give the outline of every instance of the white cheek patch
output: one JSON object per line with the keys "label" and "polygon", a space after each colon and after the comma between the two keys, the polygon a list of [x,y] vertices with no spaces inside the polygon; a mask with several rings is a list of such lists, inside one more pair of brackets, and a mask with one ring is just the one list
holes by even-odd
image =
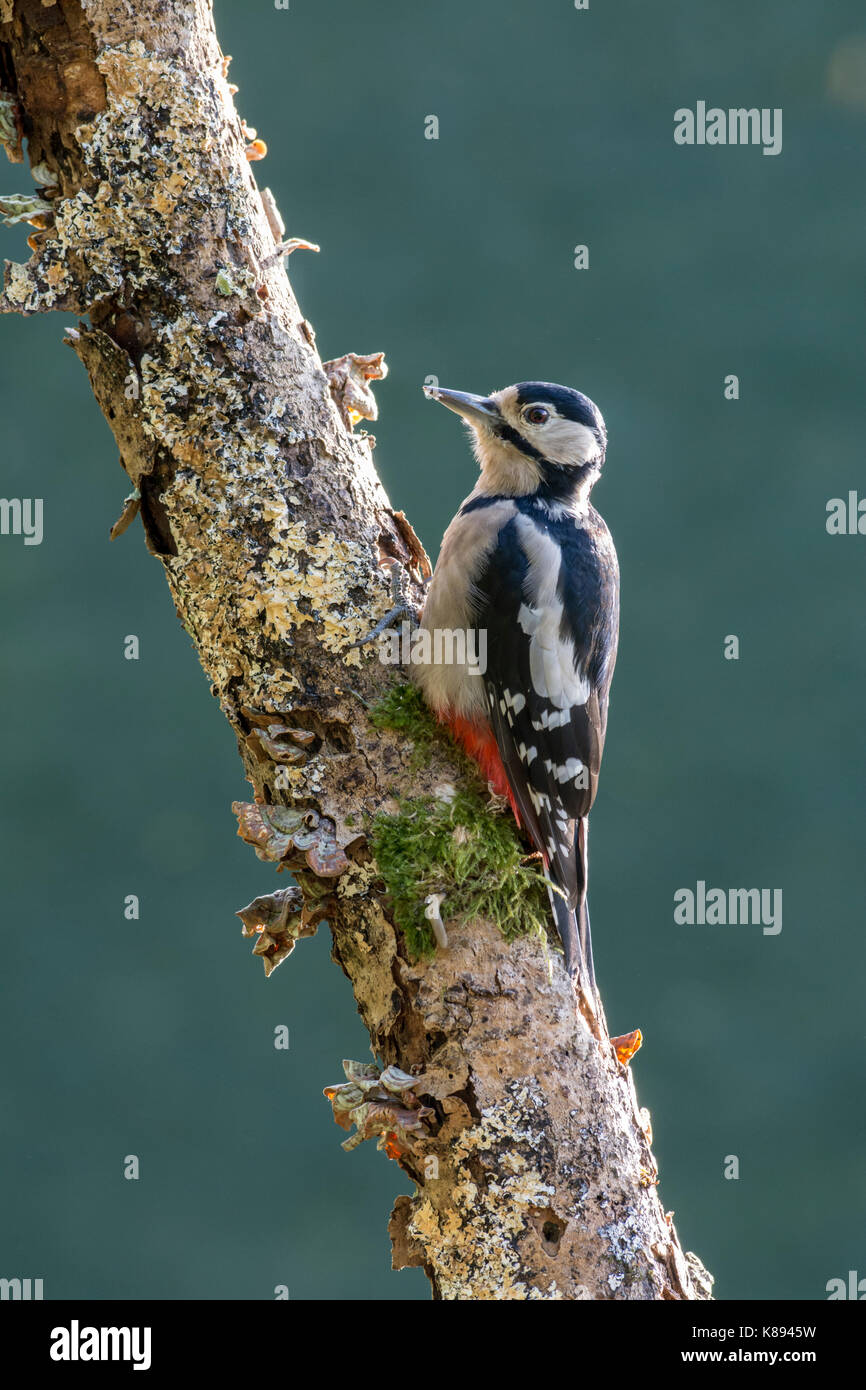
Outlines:
{"label": "white cheek patch", "polygon": [[566,418],[555,416],[544,426],[534,431],[524,426],[524,431],[549,460],[557,464],[580,465],[601,460],[601,449],[595,432],[587,426]]}
{"label": "white cheek patch", "polygon": [[493,396],[507,422],[535,447],[541,451],[545,458],[556,464],[578,466],[602,461],[602,449],[595,431],[591,427],[561,415],[547,401],[538,402],[551,413],[546,423],[534,426],[524,419],[517,401],[517,391],[511,387]]}

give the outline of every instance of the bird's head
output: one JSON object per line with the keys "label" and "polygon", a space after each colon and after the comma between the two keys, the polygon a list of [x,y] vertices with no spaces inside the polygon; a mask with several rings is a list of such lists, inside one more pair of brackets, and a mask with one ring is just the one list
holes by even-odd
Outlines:
{"label": "bird's head", "polygon": [[425,394],[460,415],[472,432],[475,453],[481,468],[483,490],[518,497],[536,492],[556,503],[586,496],[599,474],[604,460],[607,437],[603,417],[594,402],[577,390],[546,382],[520,382],[484,397],[437,387],[424,387]]}

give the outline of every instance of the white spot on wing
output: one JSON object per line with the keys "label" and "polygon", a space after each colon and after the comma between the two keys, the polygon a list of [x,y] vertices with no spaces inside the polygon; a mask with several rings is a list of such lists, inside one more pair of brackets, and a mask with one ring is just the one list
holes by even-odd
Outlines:
{"label": "white spot on wing", "polygon": [[546,729],[552,729],[564,726],[570,722],[573,710],[569,707],[565,709],[552,711],[543,710],[538,721],[532,720],[533,729],[540,732]]}
{"label": "white spot on wing", "polygon": [[569,781],[577,781],[583,772],[583,764],[579,759],[572,757],[562,764],[555,764],[550,760],[545,761],[545,768],[560,784]]}

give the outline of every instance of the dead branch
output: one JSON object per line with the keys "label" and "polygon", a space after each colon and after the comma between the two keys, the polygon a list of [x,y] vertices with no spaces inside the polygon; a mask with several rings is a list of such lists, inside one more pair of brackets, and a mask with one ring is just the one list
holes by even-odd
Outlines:
{"label": "dead branch", "polygon": [[504,821],[487,810],[470,825],[453,808],[482,796],[473,775],[444,738],[367,717],[395,683],[395,671],[353,645],[390,606],[382,560],[397,560],[419,576],[423,553],[405,517],[392,511],[372,465],[372,441],[352,427],[376,415],[368,381],[384,374],[380,357],[347,356],[325,370],[287,280],[287,252],[306,243],[285,233],[272,196],[258,190],[250,165],[265,148],[238,118],[207,0],[58,0],[0,0],[0,134],[14,158],[24,137],[39,189],[5,212],[32,225],[31,258],[6,266],[2,309],[26,315],[53,309],[79,318],[67,334],[113,433],[132,488],[115,534],[140,515],[148,548],[161,562],[176,606],[237,741],[254,797],[237,808],[241,832],[262,859],[293,871],[299,887],[267,892],[242,914],[268,969],[326,917],[333,935],[333,956],[349,977],[379,1066],[356,1066],[328,1093],[341,1124],[379,1139],[418,1184],[415,1197],[398,1197],[391,1223],[395,1266],[423,1265],[438,1299],[692,1299],[709,1297],[708,1275],[683,1252],[659,1202],[646,1112],[638,1109],[630,1071],[581,1018],[560,959],[537,931],[508,942],[488,913],[448,916],[448,889],[431,895],[447,922],[447,948],[415,959],[397,922],[394,887],[371,851],[372,828],[425,815],[466,838]]}

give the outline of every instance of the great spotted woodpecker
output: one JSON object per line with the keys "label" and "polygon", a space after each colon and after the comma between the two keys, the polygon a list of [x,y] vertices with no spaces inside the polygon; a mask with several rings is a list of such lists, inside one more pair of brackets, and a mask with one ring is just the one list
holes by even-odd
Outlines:
{"label": "great spotted woodpecker", "polygon": [[616,552],[608,528],[588,499],[605,458],[606,430],[601,413],[591,400],[576,390],[548,383],[525,381],[484,397],[427,386],[426,394],[462,416],[469,427],[481,476],[447,530],[422,611],[421,626],[430,632],[464,630],[474,638],[466,647],[476,654],[485,648],[479,636],[486,631],[486,666],[443,662],[412,665],[412,672],[433,712],[474,758],[494,790],[508,798],[516,818],[544,860],[554,918],[570,975],[595,991],[587,900],[588,816],[596,795],[618,639],[619,575]]}

